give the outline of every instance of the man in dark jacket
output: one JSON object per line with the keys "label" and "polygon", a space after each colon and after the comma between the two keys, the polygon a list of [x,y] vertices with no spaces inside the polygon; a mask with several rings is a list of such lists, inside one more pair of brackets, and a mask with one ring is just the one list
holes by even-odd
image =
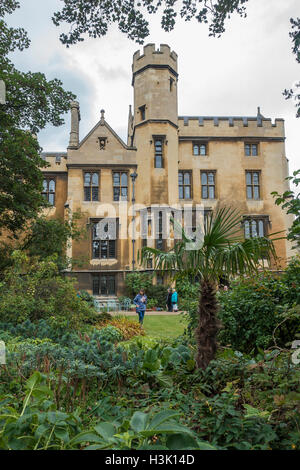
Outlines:
{"label": "man in dark jacket", "polygon": [[139,293],[140,294],[137,294],[133,301],[133,302],[136,306],[136,313],[138,314],[139,318],[139,322],[142,326],[143,323],[145,312],[146,311],[147,297],[145,294],[145,292],[142,288]]}
{"label": "man in dark jacket", "polygon": [[166,300],[166,304],[168,312],[172,312],[173,311],[172,300],[172,290],[173,289],[169,288],[168,289]]}

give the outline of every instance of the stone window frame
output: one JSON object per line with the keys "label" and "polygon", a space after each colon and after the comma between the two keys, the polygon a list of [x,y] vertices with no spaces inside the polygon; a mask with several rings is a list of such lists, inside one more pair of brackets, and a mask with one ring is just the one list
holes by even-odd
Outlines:
{"label": "stone window frame", "polygon": [[[246,192],[246,199],[250,201],[258,201],[262,199],[261,190],[261,170],[252,170],[246,169],[245,172]],[[258,175],[258,183],[254,183],[253,177],[254,173]],[[251,182],[249,183],[248,184],[247,177],[248,174],[252,175],[251,176]],[[258,188],[258,198],[254,197],[256,188]],[[248,188],[252,189],[251,190],[251,197],[248,197]]]}
{"label": "stone window frame", "polygon": [[[97,169],[90,168],[88,169],[84,169],[82,170],[83,174],[83,201],[86,202],[98,202],[101,200],[100,197],[100,187],[101,189],[100,180],[101,172]],[[90,185],[86,187],[85,181],[85,177],[86,173],[91,175]],[[92,183],[92,178],[94,174],[97,174],[98,178],[98,185],[93,186]],[[97,197],[97,199],[93,199],[92,187],[93,188],[98,188]],[[89,187],[90,191],[90,199],[86,199],[86,195],[85,188],[86,188]]]}
{"label": "stone window frame", "polygon": [[[178,194],[179,200],[192,200],[193,198],[193,170],[189,169],[190,170],[180,169],[178,171]],[[190,197],[188,198],[185,197],[185,188],[186,186],[190,187]],[[190,183],[188,184],[184,183],[184,178],[185,174],[189,174],[190,176]],[[183,183],[181,184],[179,184],[179,176],[180,172],[183,176]],[[183,189],[183,198],[180,198],[180,193],[179,188],[182,187]]]}
{"label": "stone window frame", "polygon": [[[259,142],[253,142],[245,141],[244,144],[244,155],[247,157],[258,157],[259,155]],[[256,153],[253,154],[253,147],[256,148]],[[247,153],[246,148],[249,147],[249,154]]]}
{"label": "stone window frame", "polygon": [[[107,239],[105,240],[101,240],[96,237],[94,237],[94,225],[95,225],[105,218],[106,217],[101,217],[99,218],[91,218],[89,223],[91,224],[91,239],[90,248],[91,246],[90,259],[93,260],[118,260],[118,245],[119,223],[119,218],[116,218],[116,238],[111,240]],[[103,241],[108,241],[107,254],[109,255],[105,258],[101,256],[101,242]],[[99,241],[99,246],[98,248],[99,252],[99,256],[95,257],[94,256],[94,243],[95,241]],[[113,248],[114,256],[109,256],[110,248],[110,243],[108,242],[114,242],[113,244]]]}
{"label": "stone window frame", "polygon": [[[128,170],[120,169],[113,169],[112,172],[112,176],[113,194],[113,201],[115,202],[128,201],[129,195],[129,172]],[[115,186],[114,183],[114,175],[115,173],[119,173],[120,175],[120,182],[119,186]],[[127,186],[122,186],[121,181],[121,177],[122,173],[126,174],[127,178]],[[114,187],[119,187],[120,190],[119,199],[115,199],[114,192]],[[127,194],[126,199],[122,199],[121,192],[122,192],[122,188],[124,188],[127,187]]]}
{"label": "stone window frame", "polygon": [[[192,143],[192,152],[193,156],[200,156],[198,157],[208,156],[208,142],[194,141]],[[206,153],[201,153],[201,148],[203,148],[204,146],[205,152]],[[195,153],[195,147],[198,148],[198,153]]]}
{"label": "stone window frame", "polygon": [[[53,207],[55,207],[55,203],[56,199],[55,194],[56,196],[56,183],[57,181],[56,176],[48,175],[43,174],[43,189],[42,194],[50,205]],[[51,191],[49,185],[49,184],[52,180],[54,183],[54,191]],[[49,195],[53,195],[53,205],[49,200]],[[47,187],[45,191],[44,185],[44,181],[46,181]]]}
{"label": "stone window frame", "polygon": [[145,121],[146,119],[146,104],[143,105],[138,108],[140,115],[140,121]]}
{"label": "stone window frame", "polygon": [[[251,236],[253,235],[253,227],[254,229],[253,221],[255,224],[255,231],[258,236],[268,237],[269,228],[270,224],[270,217],[267,215],[253,215],[249,214],[251,215],[244,215],[243,218],[242,223],[244,235],[245,240],[246,239],[250,239],[255,237]],[[246,223],[250,224],[249,225],[249,232],[250,236],[246,236]],[[260,235],[261,231],[261,227],[263,230],[263,235]]]}
{"label": "stone window frame", "polygon": [[[152,136],[154,147],[154,168],[157,169],[163,169],[164,167],[164,148],[167,143],[166,137],[165,133],[164,135],[160,135],[158,134]],[[161,141],[161,154],[157,154],[156,149],[156,143],[157,141]],[[161,166],[156,166],[156,157],[161,157]]]}
{"label": "stone window frame", "polygon": [[[200,170],[200,174],[201,192],[201,199],[210,200],[216,200],[217,198],[217,170]],[[214,176],[214,180],[213,184],[209,184],[208,176],[211,172]],[[207,183],[205,184],[202,183],[202,174],[206,174],[207,179]],[[207,197],[203,197],[203,190],[205,186],[207,189]],[[213,187],[214,195],[214,197],[210,197],[210,188]]]}
{"label": "stone window frame", "polygon": [[[117,289],[117,275],[114,273],[110,273],[104,272],[102,273],[92,273],[92,289],[93,295],[103,296],[107,296],[116,295]],[[106,278],[113,278],[113,287],[114,287],[112,292],[108,292],[104,294],[101,291],[101,277]],[[98,284],[98,289],[95,289],[95,286],[97,282]]]}

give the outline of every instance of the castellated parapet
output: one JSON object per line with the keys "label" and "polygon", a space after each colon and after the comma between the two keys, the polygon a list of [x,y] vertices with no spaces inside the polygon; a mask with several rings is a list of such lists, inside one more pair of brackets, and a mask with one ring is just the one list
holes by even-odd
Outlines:
{"label": "castellated parapet", "polygon": [[139,70],[149,65],[159,66],[161,65],[168,66],[177,73],[177,56],[176,52],[172,51],[168,45],[164,44],[160,45],[159,49],[156,49],[154,44],[151,43],[144,46],[142,55],[138,49],[133,56],[133,61],[132,68],[133,74]]}

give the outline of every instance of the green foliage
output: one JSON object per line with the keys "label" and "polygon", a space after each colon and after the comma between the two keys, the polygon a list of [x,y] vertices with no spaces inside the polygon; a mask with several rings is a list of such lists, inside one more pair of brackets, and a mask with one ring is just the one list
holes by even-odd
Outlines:
{"label": "green foliage", "polygon": [[76,295],[76,291],[73,284],[73,280],[59,275],[57,264],[52,260],[37,261],[30,264],[28,258],[20,252],[13,252],[13,265],[7,269],[3,279],[0,297],[0,321],[8,321],[15,324],[23,322],[28,319],[33,322],[43,319],[48,319],[55,328],[77,329],[85,323],[91,322],[95,322],[97,318],[96,312],[92,309]]}
{"label": "green foliage", "polygon": [[[40,147],[37,141],[30,133],[14,128],[10,126],[5,128],[1,126],[0,139],[0,232],[4,229],[14,234],[20,231],[25,225],[27,220],[36,216],[41,207],[45,206],[45,200],[42,195],[42,174],[39,168],[42,168],[46,166],[45,162],[39,156]],[[0,106],[0,123],[1,119],[2,110],[3,105]],[[0,80],[1,78],[1,68],[0,66]]]}
{"label": "green foliage", "polygon": [[225,2],[221,0],[213,3],[206,0],[196,2],[173,0],[142,0],[137,3],[125,0],[116,3],[108,2],[103,5],[100,1],[87,0],[83,1],[73,0],[65,0],[61,11],[54,13],[53,23],[57,26],[64,22],[73,25],[68,34],[62,33],[60,37],[61,42],[68,46],[84,40],[83,36],[86,32],[91,37],[101,37],[106,35],[109,25],[116,22],[120,31],[126,34],[130,38],[141,44],[149,34],[149,23],[145,14],[161,14],[161,26],[164,31],[173,31],[178,13],[187,22],[194,18],[200,23],[209,23],[209,35],[219,37],[225,30],[225,22],[235,11],[242,17],[246,17],[246,10],[244,4],[249,0],[229,0]]}
{"label": "green foliage", "polygon": [[[217,317],[218,306],[215,287],[220,278],[257,273],[260,266],[261,259],[266,258],[268,262],[272,257],[277,258],[272,240],[265,237],[257,237],[245,240],[241,232],[241,214],[233,208],[220,207],[205,219],[204,227],[199,227],[203,239],[196,242],[190,238],[181,225],[174,221],[174,230],[180,234],[179,239],[168,252],[149,247],[143,247],[140,254],[141,263],[146,264],[150,258],[154,261],[154,271],[168,272],[175,279],[199,279],[200,289],[198,308],[197,328],[195,333],[198,350],[196,362],[198,367],[205,368],[215,356],[217,348],[217,336],[220,326]],[[195,314],[196,303],[194,303],[192,313]]]}
{"label": "green foliage", "polygon": [[81,333],[58,331],[42,320],[35,324],[29,322],[19,325],[0,324],[0,336],[7,344],[7,367],[1,369],[0,392],[0,449],[7,449],[162,449],[225,449],[229,450],[300,449],[299,428],[300,422],[299,365],[291,364],[291,354],[275,350],[263,352],[251,357],[229,349],[220,350],[218,358],[210,363],[206,370],[196,369],[192,350],[180,339],[173,343],[161,342],[145,337],[136,338],[127,343],[126,348],[115,344],[109,330],[105,332],[90,328],[89,332]]}
{"label": "green foliage", "polygon": [[175,445],[180,449],[199,449],[214,450],[214,448],[205,442],[198,441],[194,433],[186,427],[178,423],[175,419],[179,417],[178,413],[171,410],[164,410],[154,414],[148,414],[143,412],[137,411],[132,415],[130,420],[125,420],[121,423],[102,422],[94,426],[93,430],[82,433],[77,436],[71,441],[71,445],[89,443],[85,450],[116,449],[127,450],[134,449],[138,450],[175,449]]}
{"label": "green foliage", "polygon": [[89,306],[94,308],[94,297],[88,292],[84,290],[81,290],[77,292],[77,295],[79,295],[80,299],[86,302]]}
{"label": "green foliage", "polygon": [[71,216],[64,220],[56,219],[49,219],[45,216],[41,216],[37,218],[30,224],[25,238],[21,245],[21,249],[26,251],[30,257],[36,257],[40,260],[51,257],[55,257],[60,271],[61,270],[65,269],[77,261],[68,259],[66,253],[67,247],[71,240],[81,240],[85,233],[84,230],[79,227],[79,223],[82,217],[81,211],[75,211]]}
{"label": "green foliage", "polygon": [[111,342],[119,342],[123,337],[122,333],[120,331],[117,327],[110,325],[101,328],[101,336],[103,339],[103,340]]}
{"label": "green foliage", "polygon": [[132,272],[133,273],[128,273],[125,278],[126,295],[132,299],[137,295],[140,290],[140,289],[144,289],[147,295],[148,295],[148,290],[152,287],[152,283],[153,275],[151,274],[146,273]]}
{"label": "green foliage", "polygon": [[300,304],[300,256],[299,254],[293,257],[289,262],[288,266],[284,272],[281,279],[284,286],[284,302],[288,303],[291,306],[296,304]]}
{"label": "green foliage", "polygon": [[4,14],[12,14],[19,6],[19,2],[11,0],[5,0],[1,2],[0,17],[0,80],[4,80],[6,87],[6,104],[0,105],[0,234],[3,229],[16,237],[25,227],[27,221],[37,216],[41,208],[47,205],[42,195],[42,168],[48,166],[40,157],[41,149],[36,138],[33,134],[36,134],[49,123],[57,127],[65,122],[60,115],[68,111],[70,100],[75,97],[72,93],[64,91],[59,80],[55,79],[48,82],[43,73],[21,72],[15,68],[7,55],[17,49],[21,51],[29,47],[30,42],[26,32],[21,28],[8,27],[3,18]]}
{"label": "green foliage", "polygon": [[[295,339],[300,330],[300,315],[291,307],[296,298],[286,284],[286,277],[289,278],[290,274],[279,277],[267,273],[254,278],[240,279],[232,282],[231,290],[220,293],[219,299],[221,306],[219,316],[223,325],[219,338],[222,344],[229,344],[235,349],[248,353],[259,348],[265,349],[273,345],[275,340],[278,346],[285,347]],[[299,289],[300,271],[298,267],[297,280],[294,288]]]}
{"label": "green foliage", "polygon": [[[189,429],[178,422],[179,413],[171,410],[166,410],[150,414],[137,411],[133,413],[129,420],[105,422],[98,421],[92,429],[84,430],[80,416],[80,412],[71,413],[58,411],[53,400],[54,394],[48,386],[44,376],[38,372],[34,372],[24,385],[25,393],[22,409],[18,409],[12,396],[8,395],[0,397],[0,450],[60,450],[84,448],[88,450],[105,449],[167,449],[174,449],[174,443],[182,449],[188,448],[213,450],[212,446],[197,439],[195,434]],[[176,436],[176,440],[170,439],[170,436]]]}
{"label": "green foliage", "polygon": [[147,308],[151,310],[152,309],[155,307],[157,307],[158,303],[156,299],[152,298],[147,302]]}
{"label": "green foliage", "polygon": [[176,281],[176,287],[180,301],[180,310],[184,311],[189,321],[188,330],[189,334],[192,335],[197,325],[197,320],[200,295],[200,285],[197,281],[192,282],[191,280],[184,276],[183,276]]}
{"label": "green foliage", "polygon": [[[292,243],[295,242],[294,248],[300,247],[300,192],[296,193],[296,192],[292,190],[288,190],[281,195],[276,191],[271,193],[275,198],[275,204],[280,205],[286,210],[287,214],[291,214],[295,217],[292,224],[288,231],[287,239],[291,241]],[[298,170],[293,172],[293,177],[285,178],[291,181],[297,188],[300,183],[300,170]],[[299,109],[299,117],[300,115],[300,107]],[[300,24],[300,18],[299,20],[299,26]]]}
{"label": "green foliage", "polygon": [[158,307],[164,310],[165,310],[166,306],[167,288],[166,286],[159,284],[157,285],[153,285],[149,286],[146,293],[147,293],[148,299],[147,308],[150,308],[149,302],[153,301],[152,302],[152,306]]}

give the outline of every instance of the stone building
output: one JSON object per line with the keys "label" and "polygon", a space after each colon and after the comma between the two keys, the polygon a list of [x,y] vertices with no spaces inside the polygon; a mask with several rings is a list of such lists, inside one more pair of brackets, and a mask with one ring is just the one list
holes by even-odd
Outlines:
{"label": "stone building", "polygon": [[[246,237],[284,231],[291,222],[282,209],[274,204],[274,200],[270,193],[275,190],[282,192],[289,188],[285,178],[289,172],[285,149],[284,119],[272,120],[263,116],[258,107],[257,116],[179,116],[177,107],[178,86],[177,55],[168,45],[161,45],[158,50],[153,43],[144,47],[142,55],[139,50],[133,55],[132,84],[134,92],[134,105],[129,110],[127,143],[123,142],[106,121],[103,109],[100,120],[83,139],[79,139],[80,110],[77,102],[71,102],[71,128],[69,145],[66,152],[46,152],[42,155],[51,165],[44,170],[44,194],[52,206],[48,211],[49,217],[64,217],[77,210],[83,211],[82,223],[87,229],[86,237],[68,248],[70,256],[83,262],[71,272],[77,277],[79,287],[101,297],[122,295],[126,272],[136,269],[151,270],[151,265],[142,268],[137,261],[137,251],[144,245],[166,248],[171,247],[172,239],[165,240],[162,234],[160,212],[154,222],[150,212],[150,207],[166,206],[171,208],[183,204],[194,208],[199,203],[208,211],[223,205],[237,208],[245,218],[241,227]],[[286,240],[276,242],[277,252],[283,266],[290,255],[290,248]],[[141,213],[145,223],[140,224],[140,234],[145,238],[151,231],[156,235],[147,239],[131,234],[139,223]],[[98,226],[104,218],[116,222],[114,234],[109,232],[108,225]],[[155,282],[163,282],[158,276]],[[135,211],[131,207],[133,198]]]}

